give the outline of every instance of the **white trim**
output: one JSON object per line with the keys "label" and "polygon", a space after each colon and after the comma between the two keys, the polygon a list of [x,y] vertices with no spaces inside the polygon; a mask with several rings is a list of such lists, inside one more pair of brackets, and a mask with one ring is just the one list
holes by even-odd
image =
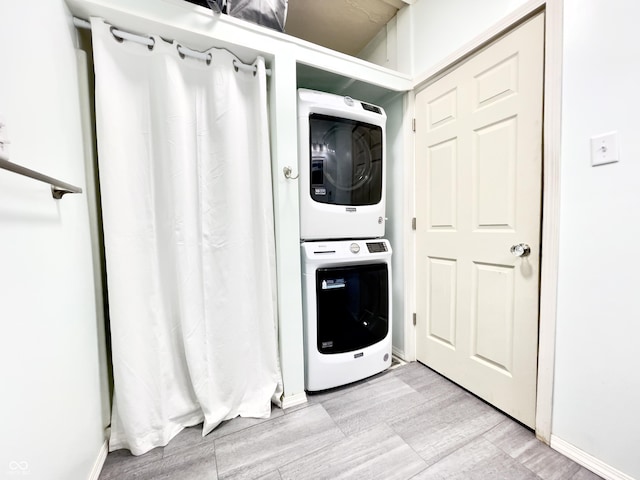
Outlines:
{"label": "white trim", "polygon": [[579,464],[607,480],[634,480],[634,478],[618,470],[595,457],[583,451],[555,435],[551,435],[550,442],[550,446],[555,450]]}
{"label": "white trim", "polygon": [[543,164],[542,243],[540,289],[539,322],[538,373],[536,400],[536,436],[542,441],[548,444],[550,440],[552,425],[553,392],[555,357],[558,273],[559,253],[561,140],[562,100],[562,60],[563,0],[548,0],[546,4],[545,57],[545,65],[543,145]]}
{"label": "white trim", "polygon": [[399,10],[414,2],[411,0],[381,0],[382,2],[395,8]]}
{"label": "white trim", "polygon": [[282,409],[286,409],[289,408],[306,403],[307,399],[305,392],[297,393],[289,396],[285,396],[282,400]]}
{"label": "white trim", "polygon": [[403,125],[405,125],[403,135],[405,157],[403,177],[405,185],[403,199],[403,211],[407,217],[403,219],[404,237],[404,267],[405,285],[404,298],[405,306],[404,310],[405,322],[403,346],[405,355],[404,360],[409,361],[416,361],[416,342],[415,327],[413,323],[413,314],[416,310],[415,298],[416,286],[415,267],[416,263],[415,246],[415,232],[412,228],[412,219],[415,215],[415,182],[411,180],[415,173],[415,134],[412,129],[412,122],[415,115],[415,91],[409,91],[405,96]]}
{"label": "white trim", "polygon": [[101,447],[97,457],[95,461],[88,480],[98,480],[108,454],[108,436],[106,437]]}
{"label": "white trim", "polygon": [[395,347],[392,347],[392,355],[396,357],[401,360],[406,362],[405,352]]}
{"label": "white trim", "polygon": [[374,64],[268,28],[226,15],[213,16],[210,9],[180,0],[139,0],[135,2],[128,0],[68,0],[67,5],[73,15],[82,18],[99,17],[122,30],[133,32],[142,32],[176,40],[198,50],[211,48],[213,42],[216,48],[229,48],[245,63],[251,64],[257,55],[262,55],[269,62],[284,51],[294,56],[298,62],[394,91],[408,91],[411,87],[411,79],[409,75]]}
{"label": "white trim", "polygon": [[[392,355],[392,363],[388,370],[392,370],[404,365],[405,365],[410,362],[408,362],[394,353]],[[394,360],[396,364],[394,366]]]}
{"label": "white trim", "polygon": [[[555,349],[555,339],[559,229],[560,177],[562,59],[562,22],[563,0],[531,0],[435,66],[424,73],[415,77],[413,94],[432,83],[462,62],[519,24],[542,11],[545,13],[545,86],[543,140],[543,210],[542,229],[543,251],[541,259],[541,268],[538,373],[536,400],[536,436],[548,445],[551,434]],[[411,232],[406,246],[407,258],[412,259],[406,267],[407,289],[415,289],[415,232]],[[408,359],[415,359],[415,330],[409,313],[405,321],[405,351]],[[415,156],[413,150],[413,139],[411,139],[411,174],[405,178],[413,178]],[[415,212],[414,191],[413,186],[408,193],[411,197],[411,207],[408,211]],[[415,312],[415,299],[411,298],[411,303],[407,299],[407,312]],[[415,110],[411,101],[411,112]]]}
{"label": "white trim", "polygon": [[442,76],[448,71],[457,66],[460,62],[473,55],[482,48],[493,42],[520,23],[537,13],[545,6],[545,0],[531,0],[514,11],[490,28],[467,43],[437,64],[421,74],[414,77],[413,82],[413,89],[419,91]]}

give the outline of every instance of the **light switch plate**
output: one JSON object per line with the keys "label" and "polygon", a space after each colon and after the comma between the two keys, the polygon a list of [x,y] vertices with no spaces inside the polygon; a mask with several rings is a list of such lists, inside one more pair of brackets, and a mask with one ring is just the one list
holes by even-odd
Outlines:
{"label": "light switch plate", "polygon": [[619,161],[618,138],[618,132],[610,132],[603,134],[591,138],[591,160],[592,166],[602,165],[617,162]]}

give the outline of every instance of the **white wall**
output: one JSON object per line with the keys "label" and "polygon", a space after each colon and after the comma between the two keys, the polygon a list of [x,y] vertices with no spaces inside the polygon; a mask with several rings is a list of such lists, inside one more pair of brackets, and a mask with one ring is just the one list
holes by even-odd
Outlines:
{"label": "white wall", "polygon": [[380,31],[365,47],[362,51],[358,53],[357,57],[372,63],[410,75],[413,71],[413,50],[412,35],[411,6],[406,6],[392,19]]}
{"label": "white wall", "polygon": [[386,151],[387,155],[386,173],[387,177],[386,214],[388,219],[386,223],[385,236],[391,243],[392,251],[392,341],[394,352],[405,358],[405,344],[404,340],[406,317],[405,293],[406,287],[404,280],[405,273],[404,262],[406,253],[404,248],[406,228],[409,221],[407,217],[404,201],[405,167],[404,162],[405,156],[403,123],[405,112],[405,95],[398,95],[383,104],[387,118],[386,133],[387,147]]}
{"label": "white wall", "polygon": [[[640,4],[633,0],[596,1],[564,0],[563,102],[560,254],[555,381],[552,434],[632,477],[640,478],[640,378],[637,348],[640,337],[640,259],[633,249],[640,236],[640,123],[637,88],[640,83],[640,49],[637,20],[640,16]],[[597,167],[590,166],[590,137],[613,130],[619,131],[621,162]]]}
{"label": "white wall", "polygon": [[390,69],[398,69],[397,60],[397,14],[388,22],[357,56],[368,61]]}
{"label": "white wall", "polygon": [[380,65],[395,68],[404,73],[415,75],[419,75],[438,63],[527,1],[527,0],[419,0],[399,11],[397,17],[370,42],[360,54],[359,57]]}
{"label": "white wall", "polygon": [[412,73],[419,75],[441,61],[511,12],[526,2],[526,0],[419,0],[411,6],[412,12],[412,40],[415,53]]}
{"label": "white wall", "polygon": [[[0,170],[0,385],[0,478],[13,478],[81,480],[87,479],[103,444],[104,414],[109,402],[101,392],[102,373],[99,363],[99,343],[87,202],[87,195],[68,195],[60,200],[53,200],[47,185]],[[0,24],[0,111],[4,116],[10,137],[10,160],[86,188],[80,110],[74,41],[75,32],[62,0],[36,0],[28,2],[2,2]]]}

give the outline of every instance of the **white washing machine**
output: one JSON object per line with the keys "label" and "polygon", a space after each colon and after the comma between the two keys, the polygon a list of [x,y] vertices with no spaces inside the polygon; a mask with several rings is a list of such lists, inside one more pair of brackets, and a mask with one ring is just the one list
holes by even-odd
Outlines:
{"label": "white washing machine", "polygon": [[301,239],[305,240],[383,237],[385,232],[386,158],[386,114],[381,107],[347,97],[303,89],[298,89],[299,170],[300,174],[300,217]]}
{"label": "white washing machine", "polygon": [[391,245],[384,239],[305,242],[301,244],[303,267],[303,295],[305,354],[305,389],[312,392],[336,387],[369,377],[386,369],[391,365],[392,346],[391,337]]}

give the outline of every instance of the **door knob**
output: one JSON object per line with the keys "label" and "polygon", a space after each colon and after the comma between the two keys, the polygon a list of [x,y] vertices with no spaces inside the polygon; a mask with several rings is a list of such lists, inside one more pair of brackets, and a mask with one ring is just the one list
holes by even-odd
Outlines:
{"label": "door knob", "polygon": [[525,257],[529,255],[531,251],[529,245],[523,243],[519,243],[521,244],[513,245],[510,250],[510,251],[514,256],[519,257]]}

